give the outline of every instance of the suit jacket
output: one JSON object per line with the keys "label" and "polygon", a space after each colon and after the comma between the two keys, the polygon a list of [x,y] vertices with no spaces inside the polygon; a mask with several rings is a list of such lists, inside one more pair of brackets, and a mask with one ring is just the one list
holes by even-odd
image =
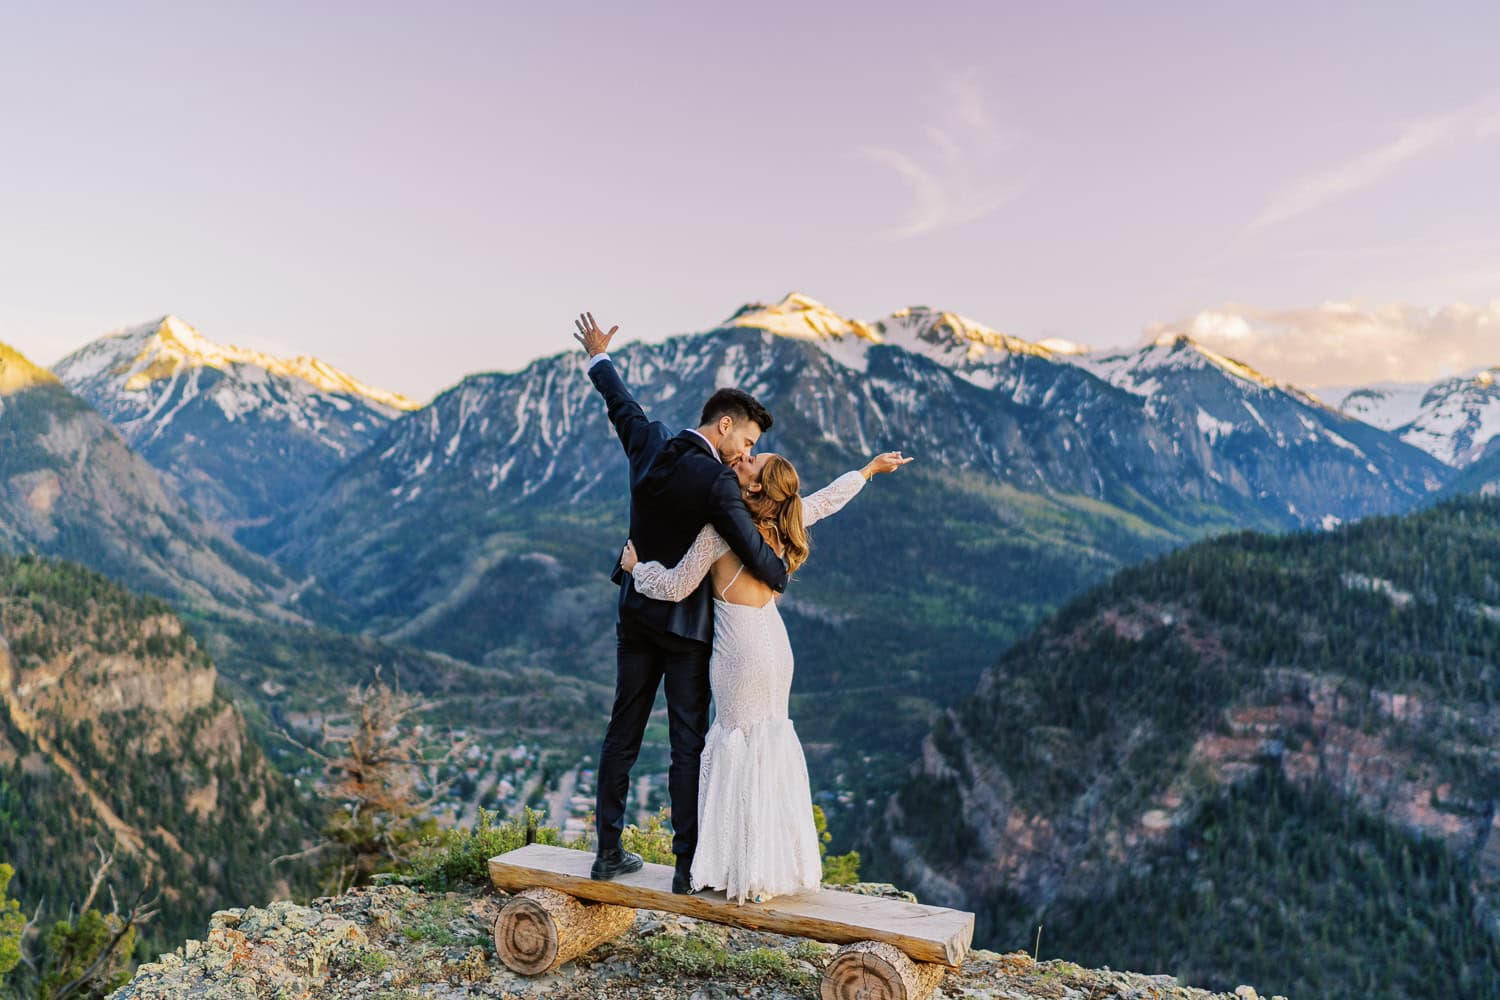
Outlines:
{"label": "suit jacket", "polygon": [[[654,560],[671,567],[682,558],[704,525],[711,523],[750,572],[777,591],[783,591],[787,581],[786,566],[756,528],[743,499],[736,473],[718,459],[707,442],[691,430],[672,435],[664,423],[649,420],[624,384],[611,360],[594,363],[587,373],[607,404],[608,414],[628,457],[631,500],[629,534],[642,561]],[[618,620],[708,643],[713,639],[713,612],[711,584],[709,577],[686,599],[677,603],[651,599],[635,591],[632,576],[619,568],[617,553],[611,577],[619,585]]]}

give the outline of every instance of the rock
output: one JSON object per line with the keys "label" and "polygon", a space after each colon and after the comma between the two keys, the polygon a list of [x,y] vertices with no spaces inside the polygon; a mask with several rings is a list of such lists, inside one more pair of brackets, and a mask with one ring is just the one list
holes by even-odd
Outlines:
{"label": "rock", "polygon": [[214,912],[210,918],[210,926],[235,927],[239,924],[244,912],[244,908],[232,908]]}
{"label": "rock", "polygon": [[450,982],[463,982],[468,983],[479,982],[488,978],[489,966],[485,950],[480,947],[471,947],[459,962],[448,964],[446,971]]}
{"label": "rock", "polygon": [[521,978],[516,990],[528,996],[539,997],[549,997],[559,992],[561,988],[566,986],[559,971],[533,978]]}
{"label": "rock", "polygon": [[915,894],[900,889],[890,883],[878,883],[862,882],[846,885],[831,885],[826,888],[866,895],[897,899],[913,903],[920,902]]}
{"label": "rock", "polygon": [[[356,889],[303,906],[286,900],[213,914],[207,935],[140,967],[111,1000],[164,1000],[193,997],[215,1000],[259,1000],[283,997],[304,1000],[371,1000],[382,996],[458,1000],[538,998],[566,1000],[802,1000],[816,995],[821,959],[837,947],[668,914],[642,911],[626,934],[551,973],[532,979],[513,973],[495,958],[484,922],[499,908],[500,895],[483,890],[425,895],[401,884]],[[1261,1000],[1246,986],[1233,997],[1179,986],[1172,977],[1089,969],[1059,959],[1037,963],[1024,951],[1001,954],[980,949],[972,952],[963,970],[946,976],[934,997],[959,1000]],[[776,971],[737,972],[725,955],[747,954],[761,948],[790,953],[793,961]],[[696,964],[676,966],[677,942],[662,939],[691,935],[712,947],[687,949],[699,961],[725,963],[717,970]]]}

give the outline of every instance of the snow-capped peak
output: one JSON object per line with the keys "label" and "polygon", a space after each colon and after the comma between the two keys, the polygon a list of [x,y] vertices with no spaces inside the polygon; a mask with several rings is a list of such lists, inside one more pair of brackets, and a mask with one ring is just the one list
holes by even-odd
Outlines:
{"label": "snow-capped peak", "polygon": [[988,361],[997,355],[1020,354],[1051,358],[1053,352],[1041,345],[1002,333],[954,312],[933,310],[925,306],[912,306],[898,310],[876,324],[886,342],[930,355],[936,347],[939,361],[945,357],[951,360],[959,357],[968,362]]}
{"label": "snow-capped peak", "polygon": [[[883,319],[871,323],[843,316],[820,302],[798,292],[791,292],[776,304],[746,303],[722,325],[729,327],[747,327],[765,330],[776,335],[813,341],[832,358],[847,367],[862,371],[867,367],[869,349],[875,345],[888,345],[931,358],[972,383],[992,387],[999,381],[994,368],[1013,355],[1027,355],[1051,359],[1055,353],[1052,349],[1000,332],[954,312],[915,306],[899,309]],[[1076,345],[1066,343],[1067,353],[1076,354],[1083,350]]]}
{"label": "snow-capped peak", "polygon": [[392,410],[405,411],[417,409],[420,404],[398,394],[367,385],[320,360],[304,356],[288,360],[233,345],[221,345],[202,336],[194,327],[172,314],[152,322],[111,332],[64,359],[57,367],[57,373],[69,384],[89,380],[105,374],[121,379],[122,388],[129,393],[144,390],[154,382],[174,376],[185,369],[208,368],[227,370],[236,365],[254,366],[274,375],[301,380],[324,392],[357,397]]}
{"label": "snow-capped peak", "polygon": [[1049,338],[1036,341],[1036,345],[1056,356],[1082,356],[1092,354],[1095,349],[1090,346],[1081,344],[1061,338]]}
{"label": "snow-capped peak", "polygon": [[47,371],[35,365],[22,355],[4,343],[0,343],[0,396],[10,395],[38,385],[57,383],[57,378]]}
{"label": "snow-capped peak", "polygon": [[1432,385],[1422,396],[1419,410],[1396,432],[1407,442],[1426,451],[1448,464],[1462,467],[1478,459],[1491,440],[1500,434],[1500,387],[1495,383],[1500,368],[1491,368],[1474,374],[1444,379]]}
{"label": "snow-capped peak", "polygon": [[1211,350],[1184,333],[1169,331],[1157,336],[1137,350],[1085,358],[1079,362],[1109,382],[1136,395],[1150,396],[1160,388],[1160,377],[1168,372],[1210,369],[1216,369],[1233,378],[1265,388],[1278,388],[1312,400],[1303,392],[1280,384],[1245,364]]}
{"label": "snow-capped peak", "polygon": [[794,290],[775,303],[746,303],[721,325],[725,327],[742,327],[764,330],[777,336],[813,341],[834,360],[847,367],[861,371],[866,369],[868,347],[881,342],[881,336],[866,323],[843,316],[820,302]]}
{"label": "snow-capped peak", "polygon": [[867,323],[842,316],[817,300],[793,290],[775,304],[759,303],[746,303],[722,324],[727,327],[749,327],[766,330],[781,336],[820,341],[851,336],[879,342]]}

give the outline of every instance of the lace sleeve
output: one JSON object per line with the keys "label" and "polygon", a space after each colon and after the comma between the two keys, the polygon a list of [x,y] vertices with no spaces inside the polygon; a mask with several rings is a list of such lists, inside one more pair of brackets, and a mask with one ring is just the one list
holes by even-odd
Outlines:
{"label": "lace sleeve", "polygon": [[683,600],[695,591],[706,575],[711,565],[720,557],[729,551],[729,546],[711,525],[705,525],[692,545],[675,566],[669,569],[658,561],[638,562],[632,570],[635,588],[638,592],[649,598],[674,602]]}
{"label": "lace sleeve", "polygon": [[842,475],[822,489],[803,498],[803,526],[810,526],[820,520],[837,512],[859,493],[867,481],[859,471],[852,471]]}

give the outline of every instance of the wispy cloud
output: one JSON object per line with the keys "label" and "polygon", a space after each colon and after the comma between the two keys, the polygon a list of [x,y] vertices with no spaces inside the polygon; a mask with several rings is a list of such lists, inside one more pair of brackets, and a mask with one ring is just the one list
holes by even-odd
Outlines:
{"label": "wispy cloud", "polygon": [[1143,337],[1151,339],[1167,331],[1185,333],[1205,345],[1276,377],[1305,387],[1359,385],[1385,381],[1408,382],[1429,381],[1477,368],[1500,365],[1500,298],[1483,305],[1454,304],[1434,311],[1400,302],[1368,307],[1335,301],[1304,308],[1269,309],[1233,304],[1203,311],[1181,322],[1148,326]]}
{"label": "wispy cloud", "polygon": [[1473,144],[1500,135],[1500,94],[1492,94],[1461,108],[1408,123],[1393,139],[1333,167],[1302,177],[1276,194],[1246,229],[1252,232],[1293,219],[1327,203],[1378,183],[1412,160],[1440,149]]}
{"label": "wispy cloud", "polygon": [[935,123],[924,128],[925,147],[911,151],[880,145],[859,146],[860,155],[893,169],[907,185],[911,199],[904,222],[877,234],[886,239],[898,240],[931,233],[986,217],[1017,197],[1025,187],[1025,179],[1018,174],[1015,152],[1021,141],[1020,134],[1001,128],[990,113],[975,70],[944,80],[942,109]]}

